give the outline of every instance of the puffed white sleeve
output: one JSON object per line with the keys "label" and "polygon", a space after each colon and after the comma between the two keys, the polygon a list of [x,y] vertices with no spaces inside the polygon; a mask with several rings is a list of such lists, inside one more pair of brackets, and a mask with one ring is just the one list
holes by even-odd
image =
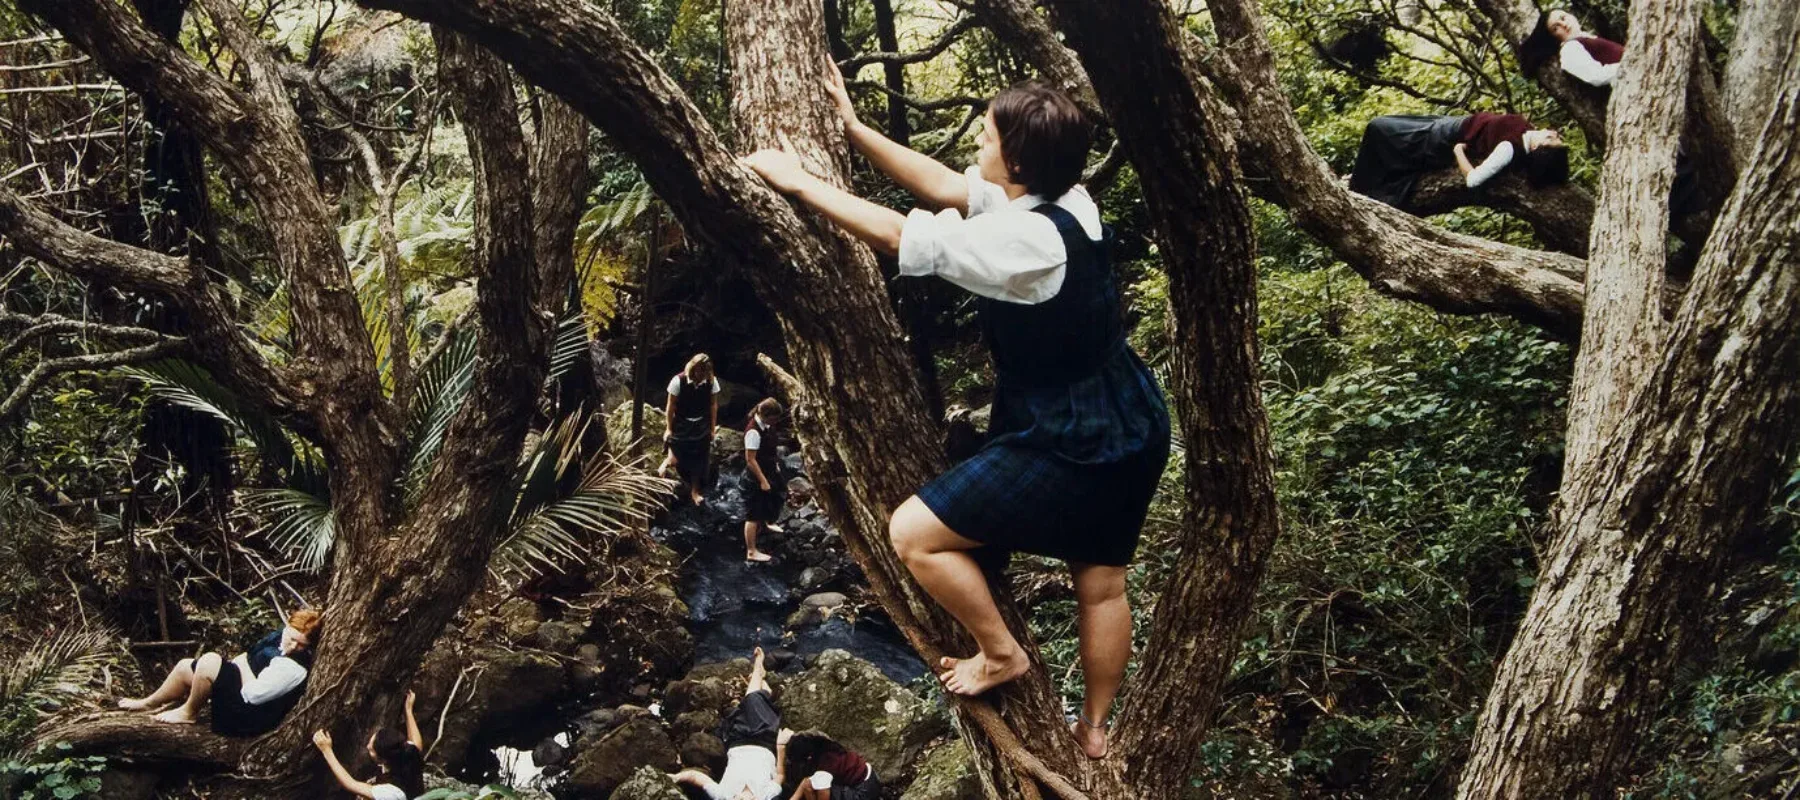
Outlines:
{"label": "puffed white sleeve", "polygon": [[1467,187],[1472,188],[1478,187],[1501,172],[1514,159],[1514,148],[1511,142],[1501,142],[1489,155],[1466,176],[1465,182]]}
{"label": "puffed white sleeve", "polygon": [[1571,40],[1562,44],[1559,50],[1559,61],[1562,69],[1574,77],[1590,85],[1597,86],[1609,86],[1617,79],[1619,64],[1601,64],[1579,41]]}
{"label": "puffed white sleeve", "polygon": [[898,258],[900,274],[911,276],[937,275],[977,295],[1008,302],[1035,304],[1053,298],[1060,290],[1065,276],[1067,256],[1060,233],[1049,219],[1037,213],[1018,211],[987,213],[965,219],[952,208],[934,214],[918,208],[910,213],[903,227]]}

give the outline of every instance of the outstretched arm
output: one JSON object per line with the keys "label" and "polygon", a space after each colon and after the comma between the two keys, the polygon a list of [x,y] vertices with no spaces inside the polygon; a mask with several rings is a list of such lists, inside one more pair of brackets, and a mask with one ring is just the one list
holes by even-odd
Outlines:
{"label": "outstretched arm", "polygon": [[356,780],[339,761],[335,754],[331,737],[324,730],[314,732],[313,741],[321,753],[328,766],[344,790],[360,797],[373,800],[374,796],[373,788],[369,784]]}
{"label": "outstretched arm", "polygon": [[[877,251],[890,256],[898,254],[905,217],[897,212],[866,200],[829,184],[806,171],[797,156],[784,150],[765,149],[744,157],[741,162],[755,171],[777,190],[795,197]],[[966,182],[964,200],[966,204]]]}
{"label": "outstretched arm", "polygon": [[852,146],[866,157],[874,166],[921,200],[923,204],[939,208],[954,208],[966,216],[968,211],[968,184],[963,175],[926,155],[894,142],[877,130],[862,123],[857,117],[841,72],[827,59],[825,85],[844,124],[846,136]]}
{"label": "outstretched arm", "polygon": [[409,690],[406,696],[404,704],[404,713],[409,741],[418,749],[421,754],[426,750],[422,734],[416,720],[414,709],[416,697],[415,693]]}

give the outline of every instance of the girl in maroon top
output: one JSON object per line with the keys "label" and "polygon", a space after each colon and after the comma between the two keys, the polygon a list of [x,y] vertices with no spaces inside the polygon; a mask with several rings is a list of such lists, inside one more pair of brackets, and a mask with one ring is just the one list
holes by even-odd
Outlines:
{"label": "girl in maroon top", "polygon": [[1568,178],[1568,151],[1556,129],[1535,129],[1528,119],[1518,115],[1483,112],[1468,116],[1389,115],[1375,118],[1365,127],[1349,189],[1407,211],[1419,179],[1426,173],[1457,166],[1468,188],[1479,187],[1509,167],[1521,168],[1531,186],[1542,187],[1562,183]]}
{"label": "girl in maroon top", "polygon": [[1522,69],[1529,75],[1534,74],[1554,53],[1563,71],[1591,86],[1608,87],[1616,80],[1624,49],[1620,43],[1597,36],[1584,30],[1578,18],[1565,9],[1557,9],[1541,16],[1535,29],[1520,46],[1519,55]]}
{"label": "girl in maroon top", "polygon": [[792,732],[784,731],[788,738],[785,756],[786,762],[785,775],[800,777],[799,783],[789,800],[875,800],[881,796],[882,785],[867,760],[819,731]]}

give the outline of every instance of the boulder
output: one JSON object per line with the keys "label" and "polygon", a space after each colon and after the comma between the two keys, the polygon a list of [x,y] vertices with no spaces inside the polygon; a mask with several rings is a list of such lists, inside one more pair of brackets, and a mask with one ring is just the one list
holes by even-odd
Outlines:
{"label": "boulder", "polygon": [[497,613],[504,627],[504,634],[510,642],[521,642],[535,634],[542,622],[543,618],[535,602],[523,597],[515,597],[502,604]]}
{"label": "boulder", "polygon": [[960,740],[952,740],[936,746],[918,763],[914,779],[901,796],[901,800],[985,800],[972,756],[966,744]]}
{"label": "boulder", "polygon": [[808,479],[802,476],[797,476],[789,479],[787,486],[789,505],[797,507],[806,505],[814,495],[814,488]]}
{"label": "boulder", "polygon": [[686,679],[670,682],[665,690],[662,709],[665,715],[678,716],[691,711],[708,711],[721,714],[732,702],[741,691],[741,682],[729,682],[721,676],[697,679]]}
{"label": "boulder", "polygon": [[797,730],[817,729],[824,732],[867,758],[886,782],[898,785],[928,743],[950,732],[950,722],[943,708],[916,695],[885,676],[878,667],[835,648],[819,654],[809,669],[788,679],[779,700],[785,726]]}
{"label": "boulder", "polygon": [[848,603],[848,598],[844,594],[836,592],[821,592],[806,597],[798,608],[787,618],[787,627],[796,628],[823,622]]}
{"label": "boulder", "polygon": [[618,786],[611,796],[611,800],[686,800],[686,797],[677,785],[664,773],[650,766],[642,766],[631,774],[627,780]]}
{"label": "boulder", "polygon": [[[623,696],[639,683],[659,684],[685,671],[693,655],[693,640],[687,628],[689,609],[677,594],[674,582],[679,574],[680,559],[672,550],[645,537],[620,539],[614,546],[612,563],[592,576],[594,585],[618,587],[607,593],[596,595],[584,639],[598,644],[595,667],[599,673],[592,690],[605,696]],[[611,577],[613,568],[628,574],[657,575],[655,580],[636,582],[618,582]]]}
{"label": "boulder", "polygon": [[554,653],[565,654],[573,651],[582,634],[581,628],[573,624],[557,621],[547,621],[540,624],[532,637],[532,643],[540,649]]}
{"label": "boulder", "polygon": [[680,759],[683,766],[702,770],[711,775],[721,775],[727,763],[727,754],[724,742],[710,732],[699,732],[688,735],[684,741],[680,751]]}
{"label": "boulder", "polygon": [[[606,423],[608,442],[612,448],[623,450],[633,441],[631,425],[631,406],[628,401],[620,404],[607,414]],[[661,439],[665,425],[665,415],[662,409],[649,404],[643,404],[642,438],[644,442],[646,452],[658,453],[662,451]]]}
{"label": "boulder", "polygon": [[532,760],[535,765],[545,768],[558,767],[566,763],[568,759],[568,748],[557,741],[555,737],[548,737],[537,744],[532,751]]}
{"label": "boulder", "polygon": [[715,464],[724,464],[736,455],[740,460],[744,452],[744,436],[742,430],[725,426],[718,426],[715,431],[712,447],[712,454]]}
{"label": "boulder", "polygon": [[676,716],[670,725],[671,731],[675,738],[683,738],[696,733],[711,733],[717,731],[721,724],[721,714],[713,710],[693,710]]}
{"label": "boulder", "polygon": [[651,718],[637,718],[619,726],[598,739],[591,741],[586,737],[577,742],[578,751],[568,778],[569,787],[577,796],[606,798],[632,777],[634,772],[645,766],[664,773],[673,772],[678,768],[678,754],[661,725]]}
{"label": "boulder", "polygon": [[588,738],[597,737],[611,730],[622,722],[617,712],[608,708],[598,708],[587,712],[574,720],[574,725],[578,733],[578,738]]}
{"label": "boulder", "polygon": [[543,722],[551,717],[556,703],[567,694],[566,670],[558,659],[543,653],[482,648],[463,653],[440,647],[430,652],[420,670],[418,716],[422,720],[437,720],[449,693],[465,666],[474,666],[463,678],[440,737],[434,747],[433,757],[452,772],[462,766],[475,745],[507,744],[516,747],[531,747],[544,735]]}

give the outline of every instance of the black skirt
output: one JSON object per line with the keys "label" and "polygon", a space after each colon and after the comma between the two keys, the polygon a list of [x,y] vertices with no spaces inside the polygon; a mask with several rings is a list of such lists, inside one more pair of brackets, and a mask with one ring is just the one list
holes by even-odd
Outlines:
{"label": "black skirt", "polygon": [[705,487],[710,477],[710,460],[712,443],[710,438],[693,439],[681,438],[671,438],[666,445],[669,453],[674,457],[678,475],[684,483]]}
{"label": "black skirt", "polygon": [[776,750],[777,738],[781,725],[781,719],[768,692],[757,690],[746,694],[722,723],[720,737],[727,749],[744,745],[752,745],[764,747],[772,751]]}
{"label": "black skirt", "polygon": [[268,732],[278,726],[291,704],[281,702],[282,698],[267,704],[255,705],[245,702],[242,696],[243,681],[239,665],[228,661],[221,665],[218,677],[213,683],[210,704],[212,717],[211,728],[215,733],[230,737],[252,737]]}
{"label": "black skirt", "polygon": [[830,790],[830,800],[879,800],[883,787],[878,778],[871,772],[868,778],[854,785],[846,786],[834,782]]}
{"label": "black skirt", "polygon": [[1455,166],[1454,149],[1467,117],[1457,116],[1391,115],[1374,118],[1365,127],[1349,186],[1351,190],[1400,209],[1407,210],[1420,177],[1425,173]]}

